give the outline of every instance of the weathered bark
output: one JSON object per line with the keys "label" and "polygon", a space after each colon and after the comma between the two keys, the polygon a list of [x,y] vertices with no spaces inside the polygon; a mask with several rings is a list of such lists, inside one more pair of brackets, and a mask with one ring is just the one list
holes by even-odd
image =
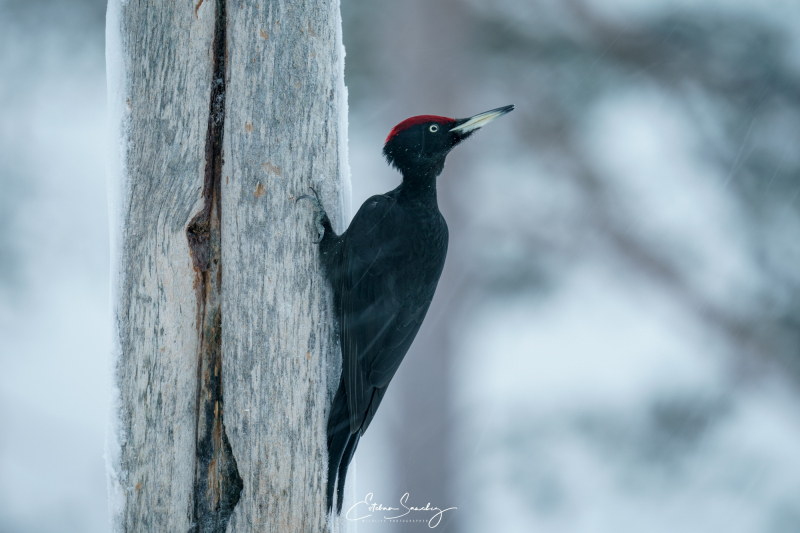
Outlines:
{"label": "weathered bark", "polygon": [[295,198],[306,193],[312,183],[335,219],[341,224],[338,148],[339,74],[336,35],[339,5],[335,2],[240,4],[234,1],[229,7],[229,112],[226,122],[222,222],[222,258],[225,290],[223,300],[223,382],[226,398],[226,426],[245,486],[231,523],[231,531],[319,531],[325,526],[324,501],[326,446],[325,426],[330,384],[335,388],[339,355],[331,315],[331,302],[318,263],[310,204],[295,204]]}
{"label": "weathered bark", "polygon": [[111,2],[123,66],[115,79],[109,65],[112,107],[117,99],[123,112],[117,119],[123,138],[118,170],[110,178],[122,190],[111,210],[121,212],[115,269],[115,327],[119,342],[114,378],[119,391],[116,417],[118,450],[110,456],[111,491],[122,497],[114,514],[115,531],[321,531],[325,529],[325,421],[339,366],[330,299],[319,268],[309,205],[294,206],[293,198],[315,185],[336,224],[342,219],[339,167],[340,60],[337,43],[338,3],[296,1],[265,3],[208,0]]}
{"label": "weathered bark", "polygon": [[187,223],[204,206],[202,192],[212,70],[210,55],[214,33],[214,4],[194,13],[193,7],[132,1],[118,8],[126,84],[121,89],[126,109],[122,176],[123,188],[119,207],[122,218],[115,324],[119,335],[120,351],[115,370],[116,384],[120,388],[119,423],[120,452],[117,477],[125,500],[120,515],[115,518],[115,528],[122,531],[189,531],[193,523],[198,373],[201,318],[197,303],[196,276],[186,235]]}

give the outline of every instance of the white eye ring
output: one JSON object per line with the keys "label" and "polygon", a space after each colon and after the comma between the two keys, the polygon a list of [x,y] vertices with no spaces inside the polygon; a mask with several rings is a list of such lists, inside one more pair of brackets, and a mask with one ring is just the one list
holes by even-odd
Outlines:
{"label": "white eye ring", "polygon": [[435,124],[434,124],[429,127],[429,131],[434,133],[438,131],[439,130],[439,126]]}

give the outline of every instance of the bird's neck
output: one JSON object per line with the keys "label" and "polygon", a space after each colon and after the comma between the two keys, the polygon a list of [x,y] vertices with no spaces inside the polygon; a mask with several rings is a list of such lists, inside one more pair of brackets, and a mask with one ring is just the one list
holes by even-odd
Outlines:
{"label": "bird's neck", "polygon": [[434,171],[421,173],[415,172],[403,173],[403,181],[399,188],[399,200],[409,202],[427,207],[438,207],[437,200],[436,179],[440,171],[435,173]]}

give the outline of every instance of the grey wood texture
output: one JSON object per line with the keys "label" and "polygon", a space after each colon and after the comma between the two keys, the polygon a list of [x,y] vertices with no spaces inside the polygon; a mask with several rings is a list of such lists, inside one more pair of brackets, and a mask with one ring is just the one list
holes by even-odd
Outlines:
{"label": "grey wood texture", "polygon": [[186,225],[201,206],[212,63],[210,57],[214,23],[213,3],[196,11],[191,1],[174,2],[131,0],[121,6],[121,37],[127,84],[123,89],[127,109],[121,206],[117,206],[123,218],[120,248],[115,324],[121,349],[114,374],[120,391],[119,434],[121,453],[117,467],[125,501],[121,515],[115,517],[114,529],[125,531],[189,531],[192,520],[192,488],[195,476],[195,451],[198,330],[194,270],[186,236]]}
{"label": "grey wood texture", "polygon": [[338,130],[340,73],[337,41],[338,1],[230,2],[228,6],[228,107],[223,144],[222,225],[223,302],[222,315],[223,382],[225,401],[225,425],[245,488],[230,522],[229,532],[320,531],[325,530],[326,431],[327,411],[339,377],[340,357],[332,314],[332,302],[318,259],[311,205],[305,201],[295,204],[295,199],[315,186],[336,227],[341,228]]}
{"label": "grey wood texture", "polygon": [[126,81],[123,91],[127,113],[123,121],[125,145],[119,210],[122,214],[114,321],[120,352],[114,370],[120,405],[118,413],[120,456],[114,470],[125,502],[113,521],[114,531],[197,531],[198,411],[202,379],[216,367],[201,358],[204,330],[221,338],[223,421],[244,487],[227,531],[323,531],[327,529],[324,499],[326,451],[325,422],[341,365],[330,296],[319,266],[310,204],[293,200],[314,184],[338,229],[342,226],[338,127],[340,72],[337,42],[338,3],[291,0],[279,2],[227,1],[227,80],[220,195],[213,213],[219,213],[221,279],[210,302],[221,301],[221,332],[214,323],[204,329],[209,272],[199,273],[187,240],[187,228],[207,204],[203,194],[212,79],[215,0],[130,0],[121,4],[120,28]]}

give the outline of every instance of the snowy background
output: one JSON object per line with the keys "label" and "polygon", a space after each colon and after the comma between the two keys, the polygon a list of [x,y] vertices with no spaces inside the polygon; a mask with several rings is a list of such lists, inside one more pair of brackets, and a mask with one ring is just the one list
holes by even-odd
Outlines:
{"label": "snowy background", "polygon": [[[397,185],[399,177],[380,158],[381,143],[392,126],[408,116],[425,113],[462,117],[513,102],[518,107],[453,152],[440,182],[440,204],[452,231],[448,262],[433,308],[357,454],[356,495],[375,494],[375,501],[392,506],[405,491],[419,504],[454,507],[437,530],[452,532],[800,532],[800,3],[780,0],[342,0],[350,107],[350,153],[354,204]],[[108,228],[104,163],[106,121],[103,0],[0,0],[0,357],[0,532],[99,532],[108,530],[102,454],[108,392]],[[359,525],[361,532],[426,530],[425,523]]]}

